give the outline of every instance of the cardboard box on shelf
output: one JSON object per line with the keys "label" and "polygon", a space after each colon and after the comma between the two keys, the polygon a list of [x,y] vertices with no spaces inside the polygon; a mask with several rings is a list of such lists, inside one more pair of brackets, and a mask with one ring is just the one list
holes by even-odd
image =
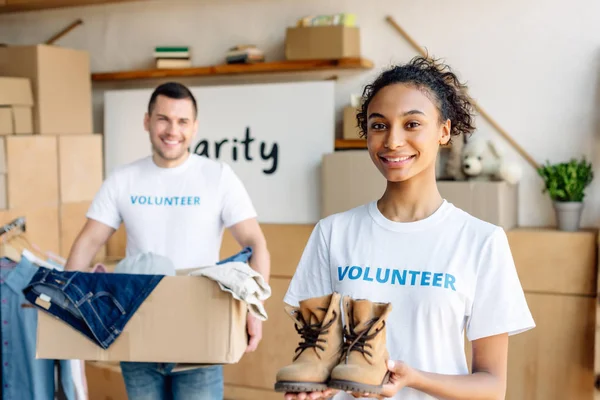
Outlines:
{"label": "cardboard box on shelf", "polygon": [[0,75],[29,78],[33,94],[33,117],[34,133],[55,135],[62,134],[83,134],[92,133],[92,107],[90,61],[88,52],[48,45],[0,46]]}
{"label": "cardboard box on shelf", "polygon": [[59,175],[60,199],[61,203],[70,203],[88,201],[92,201],[103,183],[103,146],[102,135],[98,134],[86,134],[84,135],[62,135],[58,136],[58,153]]}
{"label": "cardboard box on shelf", "polygon": [[0,137],[0,141],[3,141],[4,152],[0,153],[0,165],[5,165],[7,184],[6,188],[7,196],[7,208],[29,208],[49,206],[58,207],[58,183],[57,144],[56,137],[48,136],[30,135],[28,136],[6,136]]}
{"label": "cardboard box on shelf", "polygon": [[361,56],[360,38],[360,30],[358,27],[336,26],[314,26],[310,27],[289,27],[286,32],[285,47],[286,60],[304,60],[353,58],[357,58]]}
{"label": "cardboard box on shelf", "polygon": [[493,224],[500,226],[506,230],[512,229],[518,226],[518,185],[511,185],[506,182],[488,181],[438,181],[438,188],[442,196],[447,200],[475,217]]}
{"label": "cardboard box on shelf", "polygon": [[247,307],[245,302],[234,299],[231,294],[222,290],[216,282],[204,277],[186,276],[190,270],[180,270],[177,276],[166,276],[142,304],[113,344],[105,350],[63,321],[41,311],[38,314],[37,347],[36,358],[65,359],[76,359],[94,361],[116,361],[169,362],[199,364],[229,364],[238,362],[244,354],[248,342],[246,330]]}
{"label": "cardboard box on shelf", "polygon": [[357,125],[356,112],[356,108],[351,106],[345,106],[343,112],[343,139],[356,140],[361,139],[360,135],[360,131]]}

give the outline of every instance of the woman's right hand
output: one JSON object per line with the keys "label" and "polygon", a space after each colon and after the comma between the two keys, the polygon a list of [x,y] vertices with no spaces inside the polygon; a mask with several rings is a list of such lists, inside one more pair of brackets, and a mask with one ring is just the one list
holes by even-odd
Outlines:
{"label": "woman's right hand", "polygon": [[334,396],[338,391],[333,389],[326,389],[325,391],[319,392],[313,392],[307,393],[303,392],[297,393],[285,393],[285,400],[311,400],[324,399],[328,399]]}

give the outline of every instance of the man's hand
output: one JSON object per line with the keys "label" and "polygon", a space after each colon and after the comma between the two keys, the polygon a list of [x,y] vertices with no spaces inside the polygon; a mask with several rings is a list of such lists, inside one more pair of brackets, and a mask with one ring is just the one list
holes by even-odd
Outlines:
{"label": "man's hand", "polygon": [[249,343],[246,350],[247,353],[255,351],[257,349],[258,345],[262,338],[262,321],[249,313],[247,317],[247,331],[249,338]]}

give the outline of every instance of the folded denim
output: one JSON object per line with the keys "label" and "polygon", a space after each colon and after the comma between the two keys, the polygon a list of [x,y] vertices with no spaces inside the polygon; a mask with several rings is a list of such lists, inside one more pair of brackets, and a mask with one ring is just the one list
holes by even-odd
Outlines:
{"label": "folded denim", "polygon": [[133,315],[161,281],[164,276],[160,275],[140,275],[97,273],[88,273],[76,271],[59,271],[40,267],[23,291],[27,300],[36,307],[60,319],[87,337],[103,349],[107,349],[118,337]]}
{"label": "folded denim", "polygon": [[231,262],[242,262],[246,263],[251,257],[253,252],[252,248],[247,246],[248,247],[245,247],[239,252],[227,258],[217,262],[216,265],[219,265]]}

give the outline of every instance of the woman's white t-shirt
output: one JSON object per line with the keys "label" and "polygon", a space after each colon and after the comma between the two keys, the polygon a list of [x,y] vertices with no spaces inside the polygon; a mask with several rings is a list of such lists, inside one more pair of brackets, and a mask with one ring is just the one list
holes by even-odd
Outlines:
{"label": "woman's white t-shirt", "polygon": [[[407,223],[394,222],[384,217],[373,202],[320,220],[312,233],[284,299],[286,303],[297,306],[299,301],[328,294],[334,291],[360,299],[367,299],[377,302],[391,302],[393,308],[387,320],[387,347],[392,360],[400,360],[419,370],[443,374],[469,374],[464,349],[464,332],[470,341],[501,333],[516,334],[535,327],[516,270],[505,232],[502,228],[483,221],[444,201],[438,210],[426,219]],[[405,388],[394,398],[408,400],[428,400],[434,398],[413,389]],[[349,395],[341,393],[335,399],[351,399]]]}

